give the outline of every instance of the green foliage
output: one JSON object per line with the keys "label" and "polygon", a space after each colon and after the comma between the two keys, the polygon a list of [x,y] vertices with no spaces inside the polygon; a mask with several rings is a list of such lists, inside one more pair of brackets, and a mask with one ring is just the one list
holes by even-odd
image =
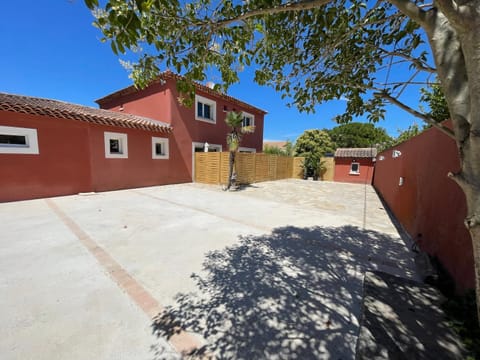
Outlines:
{"label": "green foliage", "polygon": [[293,156],[294,152],[294,146],[293,144],[289,139],[283,147],[272,146],[266,145],[263,150],[264,153],[273,155],[286,156]]}
{"label": "green foliage", "polygon": [[450,115],[447,102],[439,83],[434,83],[428,88],[423,88],[420,90],[422,94],[420,98],[421,102],[427,103],[430,109],[427,115],[436,121],[439,122],[450,118]]}
{"label": "green foliage", "polygon": [[360,123],[355,122],[351,123],[345,124],[336,127],[328,131],[331,138],[334,143],[336,148],[357,148],[372,147],[378,144],[389,144],[392,142],[392,138],[387,133],[385,129],[376,127],[371,123]]}
{"label": "green foliage", "polygon": [[[185,2],[166,0],[108,0],[100,7],[98,0],[84,0],[87,6],[92,9],[96,19],[94,23],[103,33],[102,41],[110,42],[113,53],[120,54],[130,52],[138,58],[131,75],[137,86],[144,87],[163,69],[171,69],[185,76],[185,83],[179,84],[187,103],[191,103],[193,91],[192,81],[206,81],[205,70],[215,68],[220,78],[217,90],[226,91],[229,85],[239,81],[238,72],[246,66],[255,64],[255,82],[275,88],[295,106],[302,111],[313,112],[319,103],[342,97],[348,99],[345,113],[335,119],[341,124],[366,113],[372,122],[384,117],[384,96],[375,96],[373,92],[396,93],[402,84],[391,81],[388,77],[376,80],[377,70],[390,66],[392,56],[403,58],[414,57],[412,64],[426,64],[428,55],[418,48],[423,42],[418,26],[387,1],[379,7],[372,2],[333,0],[323,5],[315,2],[290,2],[253,0],[241,2],[204,0]],[[415,67],[403,66],[406,79],[415,72]],[[295,9],[299,4],[310,8],[302,10]]]}
{"label": "green foliage", "polygon": [[234,152],[238,151],[243,135],[243,134],[250,133],[254,132],[255,126],[242,126],[243,121],[243,117],[242,113],[232,111],[227,113],[225,120],[226,124],[232,129],[227,135],[226,141],[230,152]]}
{"label": "green foliage", "polygon": [[228,182],[226,190],[230,189],[234,182],[235,176],[235,155],[239,148],[244,134],[250,133],[254,132],[255,128],[254,126],[243,126],[243,113],[231,111],[227,113],[225,120],[226,123],[231,129],[226,138],[227,145],[230,153],[229,160],[229,173]]}
{"label": "green foliage", "polygon": [[425,126],[422,130],[417,124],[414,124],[410,126],[405,130],[404,131],[400,131],[398,136],[395,140],[393,144],[394,145],[399,144],[410,139],[411,138],[420,134],[423,130],[424,132]]}
{"label": "green foliage", "polygon": [[321,157],[328,153],[332,153],[334,150],[334,145],[327,131],[315,129],[311,130],[306,130],[297,140],[295,144],[295,155],[305,158],[303,166],[304,166],[304,170],[307,176],[319,176],[321,162],[320,164]]}

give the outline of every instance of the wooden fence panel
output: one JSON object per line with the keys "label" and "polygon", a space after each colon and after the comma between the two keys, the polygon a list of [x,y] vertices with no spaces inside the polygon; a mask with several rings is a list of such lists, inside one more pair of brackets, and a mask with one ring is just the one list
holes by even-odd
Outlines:
{"label": "wooden fence panel", "polygon": [[207,153],[197,152],[195,155],[195,181],[203,183],[212,184],[218,184],[220,181],[220,153],[216,152]]}
{"label": "wooden fence panel", "polygon": [[269,155],[265,154],[261,153],[263,154],[256,154],[255,169],[255,182],[259,182],[266,181],[268,180],[269,170],[269,163],[268,159]]}
{"label": "wooden fence panel", "polygon": [[325,162],[323,164],[325,168],[321,175],[321,179],[324,181],[332,181],[334,180],[334,176],[335,162],[333,157],[329,157],[327,158],[321,158],[321,161]]}
{"label": "wooden fence panel", "polygon": [[303,179],[304,175],[303,164],[304,158],[302,157],[296,157],[294,158],[293,159],[291,178]]}
{"label": "wooden fence panel", "polygon": [[276,178],[277,180],[281,179],[285,179],[290,177],[288,171],[288,166],[289,158],[284,156],[278,156],[277,159],[277,167]]}
{"label": "wooden fence panel", "polygon": [[[236,153],[236,163],[237,183],[244,184],[290,178],[303,178],[303,169],[301,165],[303,162],[303,158],[295,158],[259,153]],[[210,184],[226,184],[228,180],[229,168],[229,152],[210,152],[206,153],[198,151],[195,155],[195,182]]]}
{"label": "wooden fence panel", "polygon": [[223,184],[227,184],[228,180],[229,172],[229,161],[230,161],[229,157],[230,153],[228,152],[222,152],[221,154],[220,167],[220,183]]}
{"label": "wooden fence panel", "polygon": [[240,184],[249,184],[255,182],[255,153],[236,153],[236,166],[237,182]]}

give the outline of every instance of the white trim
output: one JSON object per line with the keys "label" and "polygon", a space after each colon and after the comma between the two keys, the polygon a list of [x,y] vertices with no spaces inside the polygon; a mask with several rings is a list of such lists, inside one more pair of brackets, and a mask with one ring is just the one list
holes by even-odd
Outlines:
{"label": "white trim", "polygon": [[[199,95],[195,95],[195,118],[196,120],[206,122],[212,124],[216,124],[216,102],[213,100]],[[209,119],[210,118],[199,117],[197,112],[198,110],[198,102],[201,102],[202,104],[206,104],[210,106],[210,112],[211,118]]]}
{"label": "white trim", "polygon": [[[169,138],[152,137],[152,159],[169,159]],[[164,154],[160,155],[156,153],[156,144],[161,144],[164,148]]]}
{"label": "white trim", "polygon": [[25,137],[26,145],[6,144],[0,144],[0,154],[39,154],[38,137],[37,133],[37,129],[29,128],[16,127],[6,126],[0,126],[0,135],[13,135],[18,136]]}
{"label": "white trim", "polygon": [[[242,116],[243,118],[248,117],[250,117],[252,120],[252,124],[251,122],[250,126],[255,126],[255,116],[253,114],[245,112],[242,112]],[[243,126],[243,122],[242,120],[242,124]]]}
{"label": "white trim", "polygon": [[[128,141],[127,134],[123,133],[109,132],[104,132],[104,136],[105,158],[128,158]],[[118,153],[111,153],[110,148],[110,140],[119,140],[120,152]]]}
{"label": "white trim", "polygon": [[239,147],[238,151],[240,152],[249,153],[256,153],[256,148],[243,147]]}
{"label": "white trim", "polygon": [[[200,148],[204,149],[205,142],[192,142],[192,182],[194,181],[195,177],[195,148]],[[209,149],[214,148],[215,148],[220,152],[222,152],[222,145],[218,144],[210,144],[209,142]]]}
{"label": "white trim", "polygon": [[[360,163],[358,162],[352,162],[350,167],[350,171],[349,174],[354,175],[359,175],[360,173]],[[358,166],[358,171],[353,171],[352,169],[352,165],[355,164]]]}

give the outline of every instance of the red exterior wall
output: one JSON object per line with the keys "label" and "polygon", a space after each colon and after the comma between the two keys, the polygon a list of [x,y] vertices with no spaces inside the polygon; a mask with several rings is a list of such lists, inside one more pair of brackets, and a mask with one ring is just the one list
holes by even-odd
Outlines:
{"label": "red exterior wall", "polygon": [[[92,125],[90,132],[91,161],[92,167],[92,191],[101,191],[168,184],[190,182],[191,178],[185,165],[181,162],[178,149],[172,141],[172,137],[162,133],[131,129]],[[104,131],[127,134],[128,148],[128,158],[106,158],[104,147]],[[169,159],[152,159],[152,137],[169,138]]]}
{"label": "red exterior wall", "polygon": [[[352,158],[336,157],[335,161],[334,182],[343,182],[367,184],[371,184],[372,182],[374,170],[374,164],[371,158]],[[352,162],[356,162],[360,164],[360,174],[350,174],[351,164]]]}
{"label": "red exterior wall", "polygon": [[48,117],[0,111],[0,125],[30,128],[37,128],[39,155],[21,154],[0,154],[0,166],[1,170],[0,183],[0,202],[46,197],[54,195],[62,195],[90,191],[91,183],[90,160],[88,138],[88,126],[84,122],[58,119]]}
{"label": "red exterior wall", "polygon": [[[449,171],[459,171],[459,159],[455,142],[435,129],[431,129],[401,144],[378,155],[375,172],[374,186],[386,202],[396,217],[414,240],[419,239],[421,248],[428,253],[437,257],[454,279],[459,291],[474,287],[474,267],[473,254],[470,236],[463,224],[466,213],[466,205],[464,195],[458,186],[451,180],[446,177]],[[393,159],[392,154],[393,149],[401,151],[401,156]],[[399,186],[399,178],[404,177],[404,184]]]}
{"label": "red exterior wall", "polygon": [[195,120],[195,106],[188,108],[179,104],[177,100],[179,95],[176,89],[176,82],[172,79],[168,79],[164,85],[156,84],[132,94],[121,96],[101,104],[101,108],[117,111],[123,106],[123,111],[129,113],[148,117],[169,123],[173,126],[173,135],[170,145],[175,147],[178,151],[180,156],[179,161],[182,169],[187,169],[191,182],[193,165],[192,156],[192,142],[208,143],[221,145],[224,152],[226,148],[226,136],[230,129],[226,126],[224,109],[225,105],[228,111],[244,111],[255,116],[255,132],[251,134],[246,134],[242,140],[241,147],[255,148],[257,152],[261,152],[263,144],[264,114],[258,111],[253,111],[238,105],[227,102],[220,97],[216,97],[197,90],[197,95],[214,100],[216,104],[216,124]]}
{"label": "red exterior wall", "polygon": [[[0,154],[0,166],[2,170],[0,178],[0,202],[73,194],[81,192],[102,191],[156,185],[178,183],[192,181],[188,169],[181,160],[180,152],[171,135],[134,129],[96,125],[86,122],[1,111],[0,116],[0,125],[30,128],[37,129],[39,155],[15,154]],[[128,159],[105,158],[104,131],[127,134],[128,150]],[[152,159],[152,136],[157,137],[169,138],[169,159]]]}

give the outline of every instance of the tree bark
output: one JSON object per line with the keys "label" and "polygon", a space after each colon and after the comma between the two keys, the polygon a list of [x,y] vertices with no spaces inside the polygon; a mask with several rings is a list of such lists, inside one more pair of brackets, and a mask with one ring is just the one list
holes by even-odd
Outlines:
{"label": "tree bark", "polygon": [[229,190],[233,184],[233,176],[235,161],[235,151],[230,151],[229,158],[229,174],[228,179],[227,186],[226,190]]}
{"label": "tree bark", "polygon": [[480,35],[478,31],[480,24],[480,13],[475,16],[463,16],[466,11],[464,7],[458,10],[449,6],[449,1],[438,1],[439,9],[433,9],[428,12],[425,28],[433,53],[439,77],[449,108],[460,160],[461,169],[457,174],[448,174],[460,187],[465,195],[467,207],[467,216],[464,223],[471,235],[475,266],[475,284],[477,304],[477,316],[480,324],[480,267]]}

